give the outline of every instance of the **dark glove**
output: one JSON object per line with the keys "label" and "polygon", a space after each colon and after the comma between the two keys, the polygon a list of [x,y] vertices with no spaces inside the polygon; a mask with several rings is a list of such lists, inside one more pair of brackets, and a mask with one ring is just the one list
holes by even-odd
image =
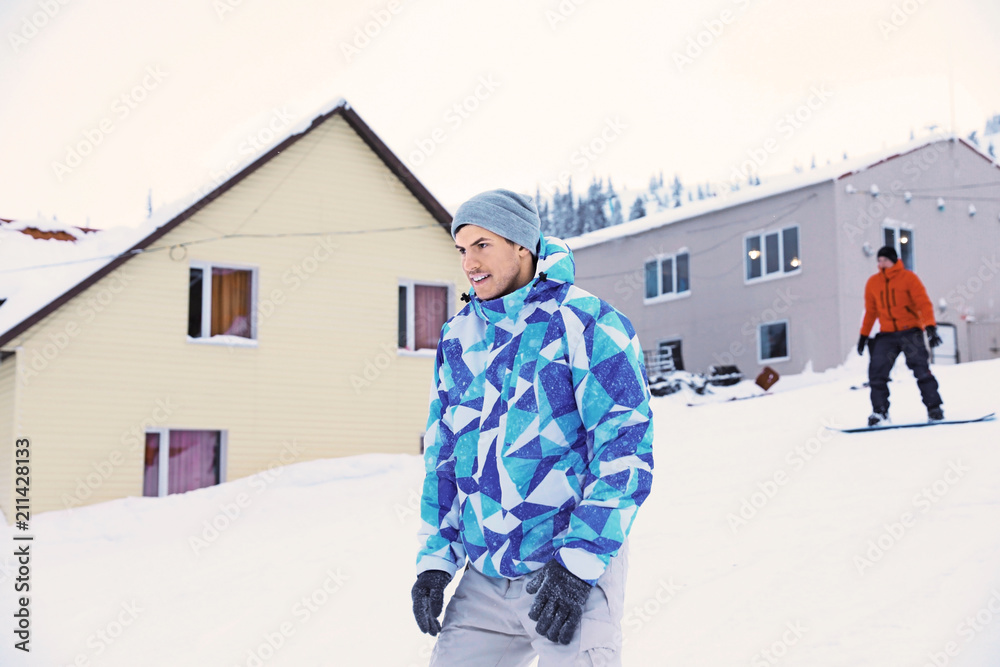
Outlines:
{"label": "dark glove", "polygon": [[942,338],[937,334],[936,325],[930,325],[925,328],[928,338],[928,342],[931,348],[937,347],[943,343]]}
{"label": "dark glove", "polygon": [[452,577],[446,572],[438,570],[428,570],[419,574],[415,583],[411,590],[411,595],[413,602],[413,613],[421,632],[436,636],[442,628],[438,619],[443,607],[444,590]]}
{"label": "dark glove", "polygon": [[527,581],[526,590],[529,594],[537,594],[528,616],[532,620],[537,621],[536,631],[551,641],[563,644],[569,644],[580,622],[585,604],[592,588],[590,584],[574,575],[553,559]]}
{"label": "dark glove", "polygon": [[865,348],[867,347],[869,339],[866,335],[861,335],[859,338],[857,349],[858,354],[863,356]]}

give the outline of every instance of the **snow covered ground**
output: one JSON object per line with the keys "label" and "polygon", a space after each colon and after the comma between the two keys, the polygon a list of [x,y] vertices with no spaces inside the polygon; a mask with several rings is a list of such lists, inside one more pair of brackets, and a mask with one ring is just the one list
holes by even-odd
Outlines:
{"label": "snow covered ground", "polygon": [[[885,666],[995,666],[1000,649],[1000,422],[848,435],[831,432],[824,426],[861,424],[869,412],[867,392],[849,389],[864,380],[864,360],[855,356],[835,371],[783,378],[766,398],[689,407],[686,393],[654,399],[656,465],[653,492],[633,527],[624,631],[626,665],[728,666],[732,665]],[[415,455],[375,455],[301,463],[207,489],[160,499],[134,498],[35,516],[31,583],[32,635],[30,656],[14,650],[11,629],[3,630],[0,665],[170,667],[426,665],[433,640],[419,633],[409,613],[422,461]],[[1000,408],[1000,361],[936,367],[948,417],[974,416]],[[895,421],[924,418],[914,381],[900,362],[891,386]],[[11,620],[13,578],[12,529],[0,529],[0,611]]]}

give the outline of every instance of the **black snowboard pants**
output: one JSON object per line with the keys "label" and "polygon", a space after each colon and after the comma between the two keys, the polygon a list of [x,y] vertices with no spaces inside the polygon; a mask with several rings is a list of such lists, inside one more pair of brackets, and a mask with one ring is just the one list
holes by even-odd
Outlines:
{"label": "black snowboard pants", "polygon": [[903,331],[878,333],[869,344],[870,359],[869,372],[869,380],[872,407],[875,412],[887,412],[889,407],[889,390],[887,384],[890,372],[899,354],[904,354],[907,367],[914,373],[924,405],[929,409],[940,406],[942,401],[938,391],[938,383],[929,368],[929,354],[924,341],[923,331],[917,327]]}

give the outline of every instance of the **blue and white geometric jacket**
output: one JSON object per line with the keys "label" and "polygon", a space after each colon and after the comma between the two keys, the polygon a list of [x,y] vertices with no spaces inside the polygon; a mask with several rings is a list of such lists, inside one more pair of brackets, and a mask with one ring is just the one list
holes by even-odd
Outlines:
{"label": "blue and white geometric jacket", "polygon": [[570,249],[560,239],[542,237],[535,280],[504,297],[487,301],[475,298],[444,325],[437,350],[424,454],[426,473],[422,495],[417,572],[435,569],[454,573],[468,560],[486,576],[516,578],[536,570],[554,558],[578,577],[594,584],[622,545],[638,509],[650,492],[653,466],[650,397],[640,344],[629,319],[605,302],[574,285],[575,266]]}

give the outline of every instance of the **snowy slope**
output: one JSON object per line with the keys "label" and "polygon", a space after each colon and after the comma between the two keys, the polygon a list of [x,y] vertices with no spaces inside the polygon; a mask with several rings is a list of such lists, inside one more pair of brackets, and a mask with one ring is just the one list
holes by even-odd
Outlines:
{"label": "snowy slope", "polygon": [[[781,379],[768,398],[687,407],[685,394],[654,399],[656,468],[653,492],[633,528],[625,623],[625,665],[783,665],[877,667],[896,665],[994,666],[1000,645],[1000,422],[850,435],[829,432],[824,424],[857,424],[869,413],[866,392],[849,389],[864,378],[864,360],[854,356],[841,369]],[[35,516],[32,570],[33,650],[29,657],[14,651],[9,629],[0,645],[0,665],[207,666],[426,665],[432,640],[419,633],[409,613],[422,461],[415,455],[374,455],[299,463],[235,482],[163,499],[134,498]],[[1000,360],[936,368],[948,416],[974,415],[999,408]],[[896,421],[923,416],[914,382],[900,363],[892,386]],[[0,529],[0,613],[10,620],[13,530]]]}

